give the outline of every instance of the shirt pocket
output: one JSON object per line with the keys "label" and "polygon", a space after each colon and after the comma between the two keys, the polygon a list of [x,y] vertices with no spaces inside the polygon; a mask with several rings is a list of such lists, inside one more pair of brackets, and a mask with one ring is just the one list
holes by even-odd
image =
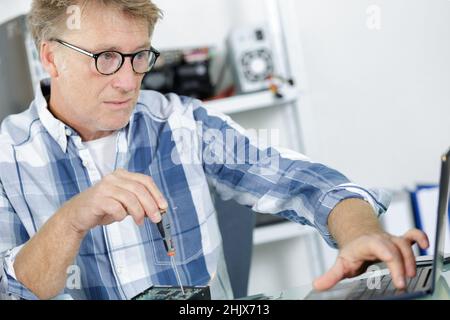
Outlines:
{"label": "shirt pocket", "polygon": [[[196,225],[188,223],[173,223],[173,221],[168,215],[163,219],[169,219],[171,226],[171,233],[172,243],[175,249],[175,254],[174,259],[177,264],[187,264],[198,258],[202,255],[202,246],[200,226],[199,224]],[[162,237],[155,224],[150,222],[146,224],[146,229],[151,239],[153,255],[154,255],[155,264],[162,265],[171,265],[171,260],[166,251]],[[166,213],[170,215],[170,212]]]}
{"label": "shirt pocket", "polygon": [[[167,212],[163,217],[165,223],[169,222],[172,241],[175,249],[175,260],[177,264],[187,264],[202,256],[203,250],[204,235],[202,235],[202,227],[205,227],[208,217],[204,211],[205,207],[203,205],[199,208],[195,206],[192,199],[193,195],[187,186],[184,188],[175,188],[171,195],[169,202],[169,208]],[[149,221],[147,221],[145,226],[153,247],[152,249],[156,264],[166,265],[171,263],[170,259],[164,246],[163,240],[158,230],[157,226]],[[208,206],[214,214],[213,206]],[[196,187],[192,185],[191,189]],[[206,198],[210,195],[204,195]]]}

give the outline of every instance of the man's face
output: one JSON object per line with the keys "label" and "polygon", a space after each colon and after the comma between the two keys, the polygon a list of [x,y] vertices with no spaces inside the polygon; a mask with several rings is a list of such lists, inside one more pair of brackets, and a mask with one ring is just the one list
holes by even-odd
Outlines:
{"label": "man's face", "polygon": [[[130,58],[126,58],[122,68],[116,73],[109,76],[101,75],[96,68],[94,59],[63,46],[55,42],[55,62],[58,72],[58,76],[52,80],[52,86],[51,109],[55,116],[78,131],[84,140],[93,140],[107,135],[126,126],[128,122],[136,104],[143,76],[134,72],[132,67]],[[133,53],[150,48],[150,42],[147,22],[134,20],[113,7],[101,7],[92,3],[82,17],[80,30],[68,30],[61,35],[61,40],[94,53],[110,50],[126,53]]]}

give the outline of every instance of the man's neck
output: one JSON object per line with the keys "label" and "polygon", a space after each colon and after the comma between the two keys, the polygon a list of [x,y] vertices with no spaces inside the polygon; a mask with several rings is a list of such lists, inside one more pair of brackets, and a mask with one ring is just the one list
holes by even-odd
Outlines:
{"label": "man's neck", "polygon": [[54,93],[53,95],[54,90],[53,89],[50,98],[47,100],[48,104],[48,109],[53,115],[56,118],[65,124],[69,126],[75,130],[81,137],[83,142],[87,142],[97,140],[108,136],[114,134],[115,131],[100,131],[92,132],[88,129],[77,125],[64,116],[63,112],[61,112],[53,106],[57,105],[56,99]]}

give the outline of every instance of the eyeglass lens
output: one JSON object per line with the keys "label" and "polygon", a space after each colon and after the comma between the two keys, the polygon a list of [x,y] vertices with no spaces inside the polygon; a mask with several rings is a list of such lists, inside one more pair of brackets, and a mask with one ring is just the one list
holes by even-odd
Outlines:
{"label": "eyeglass lens", "polygon": [[[97,68],[100,73],[108,75],[117,72],[123,63],[123,57],[117,52],[104,52],[99,55],[97,61]],[[150,71],[156,61],[156,57],[155,53],[151,51],[146,50],[138,53],[134,56],[133,61],[133,70],[137,73],[145,73]]]}

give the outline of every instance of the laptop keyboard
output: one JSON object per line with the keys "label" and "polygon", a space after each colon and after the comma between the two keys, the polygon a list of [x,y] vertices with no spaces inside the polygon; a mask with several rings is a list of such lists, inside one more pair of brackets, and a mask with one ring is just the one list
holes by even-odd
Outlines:
{"label": "laptop keyboard", "polygon": [[428,288],[431,277],[432,267],[430,266],[418,268],[416,276],[407,280],[406,289],[399,290],[395,287],[390,274],[388,274],[381,276],[379,286],[373,289],[368,289],[367,280],[361,280],[357,286],[353,288],[351,292],[347,295],[346,299],[353,300],[382,299],[389,297],[393,297],[417,291],[424,291]]}

